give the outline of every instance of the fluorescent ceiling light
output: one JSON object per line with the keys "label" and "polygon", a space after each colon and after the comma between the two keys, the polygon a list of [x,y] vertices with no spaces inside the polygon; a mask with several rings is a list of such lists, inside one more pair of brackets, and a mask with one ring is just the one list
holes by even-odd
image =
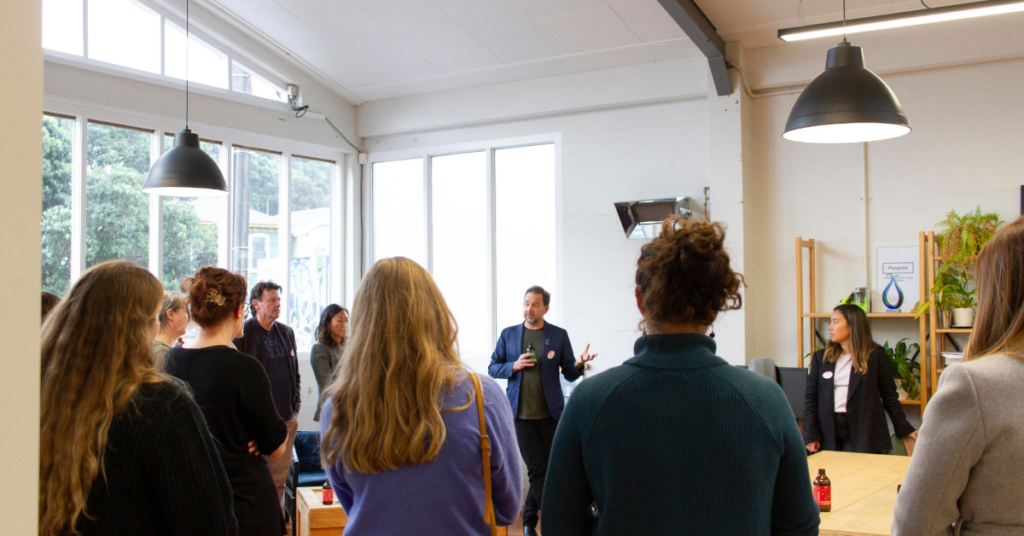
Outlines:
{"label": "fluorescent ceiling light", "polygon": [[863,18],[846,21],[844,29],[843,21],[783,29],[778,31],[779,38],[785,41],[796,41],[835,36],[839,36],[872,31],[993,15],[1024,11],[1024,0],[988,0],[978,2]]}

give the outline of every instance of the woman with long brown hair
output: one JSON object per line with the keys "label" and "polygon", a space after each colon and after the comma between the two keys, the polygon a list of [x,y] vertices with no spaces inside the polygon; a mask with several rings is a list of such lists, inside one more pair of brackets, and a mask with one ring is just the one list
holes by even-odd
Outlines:
{"label": "woman with long brown hair", "polygon": [[913,452],[917,432],[907,420],[900,404],[895,382],[895,367],[883,348],[873,341],[867,316],[859,306],[844,303],[833,310],[829,327],[830,340],[825,349],[817,351],[813,356],[806,388],[803,437],[808,451],[831,450],[866,453],[881,453],[891,451],[892,445],[885,416],[889,415],[897,436],[904,438],[909,452]]}
{"label": "woman with long brown hair", "polygon": [[916,453],[911,461],[895,506],[892,534],[900,536],[951,534],[991,535],[1020,534],[1024,521],[1024,387],[1024,217],[1002,228],[982,249],[976,263],[978,309],[974,330],[964,354],[964,362],[944,369],[936,393],[927,406]]}
{"label": "woman with long brown hair", "polygon": [[183,282],[182,287],[188,291],[191,317],[200,327],[198,334],[183,346],[170,349],[165,355],[166,371],[189,385],[217,442],[220,455],[230,481],[240,536],[281,536],[285,529],[275,484],[267,461],[256,453],[263,452],[273,459],[285,455],[287,430],[274,405],[269,378],[257,360],[235,349],[231,341],[242,334],[247,288],[245,277],[220,268],[205,267]]}
{"label": "woman with long brown hair", "polygon": [[486,535],[491,533],[485,518],[485,480],[481,449],[481,432],[473,376],[482,384],[485,423],[490,440],[491,495],[496,525],[509,525],[518,517],[522,488],[518,451],[511,410],[500,387],[491,378],[468,371],[458,356],[456,322],[430,275],[415,262],[401,257],[379,260],[364,277],[354,301],[351,331],[336,379],[329,387],[321,415],[323,464],[342,506],[349,515],[345,536],[393,534],[435,534]]}
{"label": "woman with long brown hair", "polygon": [[[635,276],[635,295],[644,334],[634,344],[635,357],[582,383],[574,390],[556,431],[545,484],[541,519],[543,535],[724,535],[817,534],[819,515],[812,494],[805,452],[785,394],[773,380],[733,366],[716,355],[715,339],[706,335],[720,312],[741,308],[743,277],[731,269],[729,256],[724,247],[725,229],[721,223],[703,223],[672,216],[664,221],[659,236],[641,248]],[[598,518],[592,519],[590,505],[596,503]]]}
{"label": "woman with long brown hair", "polygon": [[163,293],[160,283],[150,272],[129,261],[112,261],[88,269],[51,314],[43,330],[41,350],[42,368],[39,506],[39,536],[105,534],[218,535],[235,534],[237,529],[231,506],[231,489],[201,412],[182,384],[155,371],[152,347]]}

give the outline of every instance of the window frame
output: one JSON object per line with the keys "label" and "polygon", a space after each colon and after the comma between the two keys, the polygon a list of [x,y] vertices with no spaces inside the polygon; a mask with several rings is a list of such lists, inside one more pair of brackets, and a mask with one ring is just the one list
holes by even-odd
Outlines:
{"label": "window frame", "polygon": [[[561,136],[558,132],[537,135],[400,150],[369,153],[365,173],[366,178],[362,204],[362,209],[366,223],[364,242],[363,273],[375,263],[373,214],[374,164],[419,158],[423,158],[424,216],[424,228],[427,252],[427,270],[433,275],[433,233],[432,158],[479,152],[485,152],[487,204],[487,232],[488,240],[487,253],[490,276],[488,282],[489,287],[491,340],[496,341],[500,328],[497,324],[497,263],[496,236],[497,232],[495,151],[542,145],[553,145],[555,156],[555,230],[556,238],[555,279],[558,288],[563,288],[561,263],[562,239],[561,196]],[[561,317],[557,308],[550,317],[551,321],[557,323]]]}
{"label": "window frame", "polygon": [[[354,151],[198,123],[190,121],[190,128],[201,134],[204,141],[221,144],[219,164],[231,190],[234,147],[252,149],[282,155],[279,182],[279,210],[282,220],[279,230],[279,243],[282,280],[276,282],[282,286],[282,316],[287,319],[291,276],[290,196],[292,156],[333,163],[331,178],[329,261],[333,272],[345,268],[353,246],[348,240],[349,224],[346,208],[355,177],[348,173],[356,156]],[[163,154],[165,135],[175,135],[183,126],[180,119],[163,118],[45,98],[43,114],[73,120],[72,148],[70,284],[74,284],[86,269],[86,225],[87,130],[89,122],[151,133],[150,166]],[[151,193],[149,200],[148,270],[162,281],[163,249],[163,197]],[[230,269],[232,202],[233,196],[221,196],[221,218],[218,222],[218,267]],[[347,286],[353,274],[346,273],[337,277],[332,273],[328,278],[328,296],[332,302],[343,304],[348,296]]]}

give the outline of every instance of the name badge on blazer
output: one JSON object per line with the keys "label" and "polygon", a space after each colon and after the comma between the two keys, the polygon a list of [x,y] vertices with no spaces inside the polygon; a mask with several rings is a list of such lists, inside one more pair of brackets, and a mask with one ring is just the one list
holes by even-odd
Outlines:
{"label": "name badge on blazer", "polygon": [[823,371],[822,377],[825,379],[831,379],[833,376],[833,372],[831,371],[825,371],[824,373]]}
{"label": "name badge on blazer", "polygon": [[547,358],[549,359],[553,359],[555,355],[555,352],[552,350],[547,353]]}

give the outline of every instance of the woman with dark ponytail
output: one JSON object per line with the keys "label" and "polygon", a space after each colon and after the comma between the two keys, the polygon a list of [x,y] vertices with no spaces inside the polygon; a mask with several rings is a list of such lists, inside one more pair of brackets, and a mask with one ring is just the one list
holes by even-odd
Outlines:
{"label": "woman with dark ponytail", "polygon": [[829,327],[830,341],[825,349],[817,351],[813,356],[806,391],[803,435],[807,450],[812,453],[822,450],[831,450],[866,453],[882,453],[892,450],[892,445],[885,417],[887,412],[892,422],[897,436],[904,438],[908,451],[912,453],[918,432],[908,422],[901,407],[894,379],[895,367],[883,348],[873,341],[867,317],[863,310],[855,305],[846,304],[834,308]]}

